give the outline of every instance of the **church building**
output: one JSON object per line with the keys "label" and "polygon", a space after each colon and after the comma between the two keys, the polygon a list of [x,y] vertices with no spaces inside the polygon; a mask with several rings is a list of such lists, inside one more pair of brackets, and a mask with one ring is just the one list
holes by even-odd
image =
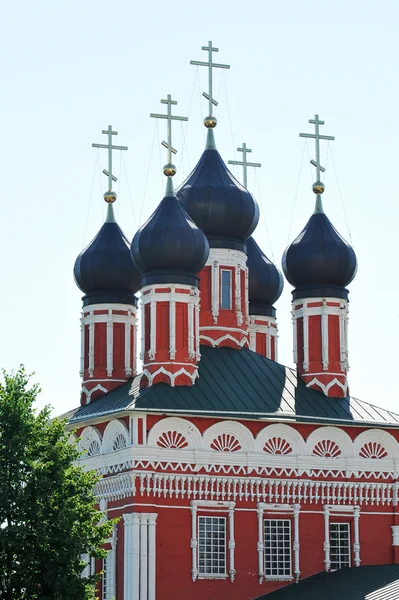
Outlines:
{"label": "church building", "polygon": [[356,274],[357,260],[353,248],[342,238],[324,211],[320,144],[333,138],[319,132],[324,123],[317,114],[310,122],[310,131],[301,135],[315,140],[314,212],[303,216],[304,228],[285,251],[282,261],[284,276],[292,287],[293,369],[278,362],[278,330],[275,304],[283,289],[283,275],[252,238],[260,217],[257,202],[246,188],[247,149],[243,146],[244,186],[230,172],[216,147],[212,69],[229,67],[213,62],[215,49],[209,41],[206,62],[191,61],[209,69],[208,109],[206,147],[189,177],[175,191],[172,137],[172,121],[185,119],[171,113],[177,103],[169,96],[162,101],[167,113],[153,116],[167,120],[166,190],[163,199],[130,243],[114,218],[112,150],[127,148],[113,145],[113,127],[104,130],[108,143],[94,145],[108,150],[107,219],[92,242],[79,254],[74,267],[75,282],[83,293],[80,369],[82,384],[79,407],[69,413],[68,427],[84,453],[79,464],[102,475],[96,489],[99,507],[109,518],[120,518],[106,547],[109,551],[105,561],[87,561],[86,571],[103,572],[96,595],[102,600],[250,600],[274,594],[281,588],[300,590],[304,579],[320,574],[327,577],[344,568],[349,573],[373,566],[399,564],[398,470],[399,466],[399,416],[348,395],[348,287]]}

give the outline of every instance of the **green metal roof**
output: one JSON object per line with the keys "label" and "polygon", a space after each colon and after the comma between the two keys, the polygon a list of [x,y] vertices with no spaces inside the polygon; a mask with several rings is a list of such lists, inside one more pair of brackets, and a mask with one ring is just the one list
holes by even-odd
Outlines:
{"label": "green metal roof", "polygon": [[256,599],[259,600],[399,600],[399,565],[384,565],[382,566],[368,566],[342,569],[329,573],[323,572],[303,580],[298,583],[294,583]]}
{"label": "green metal roof", "polygon": [[294,370],[246,349],[238,350],[227,348],[215,349],[203,346],[201,350],[201,360],[199,364],[199,376],[194,386],[180,386],[172,387],[164,383],[160,383],[145,389],[140,389],[140,376],[112,391],[92,403],[77,409],[69,420],[70,424],[126,410],[135,410],[173,414],[209,415],[233,418],[275,418],[298,421],[313,421],[322,423],[357,422],[361,424],[399,426],[399,415],[387,411],[353,398],[339,399],[326,397],[320,392],[308,388]]}

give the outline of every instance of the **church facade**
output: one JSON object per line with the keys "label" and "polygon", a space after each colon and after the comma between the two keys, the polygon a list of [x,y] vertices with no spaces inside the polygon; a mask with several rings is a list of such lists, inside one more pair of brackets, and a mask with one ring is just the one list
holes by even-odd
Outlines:
{"label": "church facade", "polygon": [[[107,218],[94,240],[77,258],[74,271],[76,283],[83,292],[81,359],[82,389],[80,407],[70,413],[68,426],[84,454],[80,464],[103,475],[96,488],[100,508],[109,518],[118,518],[104,562],[87,560],[86,570],[103,571],[97,594],[101,600],[197,600],[210,597],[220,600],[251,600],[320,572],[370,565],[387,565],[399,563],[398,469],[399,465],[399,416],[351,397],[348,390],[348,286],[356,274],[357,262],[353,248],[340,236],[323,210],[319,142],[324,139],[318,114],[310,120],[315,132],[303,135],[316,141],[315,209],[302,231],[283,255],[283,273],[293,288],[292,306],[294,369],[278,363],[278,336],[275,304],[283,288],[283,276],[252,238],[260,215],[255,198],[231,175],[216,148],[212,90],[209,86],[206,148],[189,178],[174,192],[171,128],[173,100],[166,98],[168,131],[165,197],[129,243],[113,217],[112,161],[108,169],[109,188],[104,197],[108,205]],[[209,69],[226,66],[212,64],[212,42],[206,47]],[[112,127],[108,128],[108,151],[112,156]],[[143,366],[138,373],[138,356]]]}

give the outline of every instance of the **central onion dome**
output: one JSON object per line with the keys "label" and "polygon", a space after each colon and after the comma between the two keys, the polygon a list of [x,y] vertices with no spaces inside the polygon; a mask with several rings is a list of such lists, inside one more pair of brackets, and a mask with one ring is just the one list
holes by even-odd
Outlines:
{"label": "central onion dome", "polygon": [[80,254],[77,258],[74,267],[74,277],[77,285],[85,295],[83,299],[83,306],[99,303],[108,303],[137,304],[137,298],[133,295],[138,291],[141,273],[133,262],[130,253],[130,245],[128,240],[114,218],[112,204],[108,204],[108,212],[106,221],[94,239]]}
{"label": "central onion dome", "polygon": [[259,209],[256,201],[247,189],[242,186],[229,171],[215,147],[213,139],[213,131],[208,128],[208,139],[207,146],[194,170],[176,192],[177,197],[188,214],[208,238],[211,247],[226,248],[245,250],[245,242],[255,229],[259,219]]}
{"label": "central onion dome", "polygon": [[287,279],[295,288],[293,295],[294,299],[309,297],[328,296],[347,299],[349,291],[344,288],[355,278],[357,267],[357,261],[355,253],[350,244],[339,234],[323,211],[320,196],[318,198],[315,211],[300,234],[284,252],[282,263],[284,273]]}
{"label": "central onion dome", "polygon": [[273,305],[281,295],[284,284],[282,273],[267,257],[262,251],[254,239],[251,236],[247,241],[247,265],[249,273],[249,315],[262,315],[275,317],[275,309]]}
{"label": "central onion dome", "polygon": [[141,287],[158,283],[178,283],[198,286],[199,281],[197,274],[206,263],[209,253],[209,245],[205,236],[188,215],[174,194],[171,181],[169,177],[166,195],[152,215],[134,236],[131,247],[131,253],[134,261],[144,274],[141,279]]}

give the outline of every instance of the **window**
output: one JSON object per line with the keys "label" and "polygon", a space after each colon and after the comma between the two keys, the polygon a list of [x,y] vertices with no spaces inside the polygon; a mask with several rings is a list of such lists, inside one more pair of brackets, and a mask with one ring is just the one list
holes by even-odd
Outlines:
{"label": "window", "polygon": [[264,560],[265,576],[270,578],[291,577],[291,521],[288,519],[271,519],[264,521]]}
{"label": "window", "polygon": [[232,272],[229,270],[221,270],[221,309],[231,309],[231,276]]}
{"label": "window", "polygon": [[350,534],[349,523],[330,523],[330,551],[331,569],[335,570],[345,567],[350,567]]}
{"label": "window", "polygon": [[220,517],[198,516],[198,571],[199,575],[212,576],[226,576],[226,517]]}

